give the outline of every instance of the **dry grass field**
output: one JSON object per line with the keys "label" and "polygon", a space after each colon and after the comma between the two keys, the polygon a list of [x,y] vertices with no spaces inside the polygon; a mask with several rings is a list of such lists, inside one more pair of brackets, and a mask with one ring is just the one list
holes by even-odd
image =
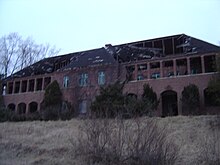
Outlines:
{"label": "dry grass field", "polygon": [[[22,122],[8,122],[0,123],[0,165],[23,165],[28,164],[32,165],[43,164],[43,165],[74,164],[78,165],[85,164],[78,157],[77,160],[74,156],[72,141],[79,135],[79,126],[83,124],[86,120],[77,119],[73,119],[69,121],[50,121],[46,122],[44,121]],[[212,157],[212,149],[213,145],[218,147],[217,149],[219,157],[220,141],[220,123],[217,123],[218,116],[196,116],[192,117],[180,116],[176,116],[178,117],[152,118],[158,122],[159,127],[163,127],[166,126],[168,135],[168,137],[172,138],[174,143],[179,146],[178,159],[176,164],[188,165],[205,164],[203,161],[208,156]],[[140,118],[144,121],[150,119],[146,118]]]}

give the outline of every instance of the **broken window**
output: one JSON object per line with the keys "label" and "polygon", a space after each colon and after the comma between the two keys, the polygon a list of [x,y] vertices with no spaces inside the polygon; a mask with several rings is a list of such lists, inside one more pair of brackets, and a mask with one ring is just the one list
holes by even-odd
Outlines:
{"label": "broken window", "polygon": [[138,71],[145,70],[147,70],[147,64],[142,64],[138,65]]}
{"label": "broken window", "polygon": [[87,111],[87,102],[88,101],[84,100],[80,102],[79,105],[79,113],[81,114],[85,114]]}
{"label": "broken window", "polygon": [[137,77],[138,82],[139,80],[143,80],[144,78],[145,77],[141,74],[138,74]]}
{"label": "broken window", "polygon": [[43,80],[42,78],[38,78],[37,81],[37,89],[35,90],[39,91],[42,90],[42,86]]}
{"label": "broken window", "polygon": [[173,49],[173,45],[172,38],[170,39],[166,39],[164,40],[165,52],[166,55],[174,54]]}
{"label": "broken window", "polygon": [[88,74],[87,73],[83,73],[79,75],[79,85],[82,86],[87,86],[88,84]]}
{"label": "broken window", "polygon": [[104,85],[105,83],[105,72],[104,71],[100,71],[99,73],[98,71],[98,84],[100,85]]}
{"label": "broken window", "polygon": [[26,92],[27,90],[27,80],[23,80],[22,83],[21,92]]}
{"label": "broken window", "polygon": [[35,81],[36,80],[32,79],[30,80],[29,81],[29,86],[28,90],[29,92],[33,92],[34,90]]}
{"label": "broken window", "polygon": [[9,82],[8,85],[8,94],[12,94],[13,92],[13,82]]}
{"label": "broken window", "polygon": [[51,77],[45,77],[44,80],[44,89],[46,89],[46,88],[51,82]]}
{"label": "broken window", "polygon": [[155,79],[160,78],[160,73],[158,71],[157,73],[153,73],[151,76],[152,79]]}
{"label": "broken window", "polygon": [[15,82],[15,88],[14,93],[19,93],[20,89],[20,81],[16,81],[18,82]]}
{"label": "broken window", "polygon": [[69,86],[69,76],[64,76],[63,81],[63,86],[64,88],[68,88]]}
{"label": "broken window", "polygon": [[205,69],[205,73],[214,72],[216,72],[216,60],[214,55],[212,56],[206,56],[204,57]]}

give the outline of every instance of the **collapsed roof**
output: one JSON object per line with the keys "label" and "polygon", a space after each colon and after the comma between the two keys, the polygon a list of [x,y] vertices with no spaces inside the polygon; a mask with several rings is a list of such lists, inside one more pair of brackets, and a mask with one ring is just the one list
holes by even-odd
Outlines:
{"label": "collapsed roof", "polygon": [[166,56],[174,56],[180,54],[186,54],[184,55],[203,53],[216,52],[220,52],[220,47],[192,37],[183,34],[171,36],[141,41],[118,45],[113,46],[109,44],[102,48],[85,51],[73,53],[68,54],[54,57],[46,58],[27,67],[23,69],[8,77],[7,79],[18,77],[25,77],[33,75],[37,75],[55,72],[75,68],[89,67],[90,66],[112,64],[118,62],[120,63],[133,61],[150,59],[155,58],[160,58]]}

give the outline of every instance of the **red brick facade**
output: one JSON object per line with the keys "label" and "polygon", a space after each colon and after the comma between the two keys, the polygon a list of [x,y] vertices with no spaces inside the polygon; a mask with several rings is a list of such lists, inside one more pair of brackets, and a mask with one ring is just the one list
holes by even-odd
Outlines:
{"label": "red brick facade", "polygon": [[[89,105],[99,93],[100,86],[98,83],[99,73],[101,73],[103,77],[103,83],[106,85],[116,82],[118,80],[122,82],[126,81],[124,89],[124,93],[131,93],[140,97],[143,91],[143,84],[149,84],[157,94],[160,101],[156,115],[160,116],[163,115],[163,110],[166,109],[173,108],[177,109],[179,115],[182,115],[182,109],[181,94],[184,87],[190,84],[194,84],[199,87],[200,97],[200,109],[208,112],[209,107],[206,107],[204,103],[204,91],[207,87],[210,80],[218,75],[212,66],[216,64],[216,59],[219,53],[213,52],[210,53],[181,54],[143,60],[139,60],[128,62],[110,64],[87,66],[61,70],[58,70],[51,73],[29,76],[13,78],[7,81],[4,97],[4,102],[6,106],[19,112],[20,109],[25,109],[25,114],[30,113],[30,111],[36,110],[40,111],[40,105],[43,100],[44,94],[44,90],[49,83],[55,80],[57,80],[62,91],[63,96],[63,100],[70,102],[74,109],[80,112],[81,111],[89,110]],[[163,96],[171,96],[166,94],[166,92],[173,93],[176,100],[170,104],[166,103],[168,107],[164,108]],[[79,80],[81,75],[83,80]]]}

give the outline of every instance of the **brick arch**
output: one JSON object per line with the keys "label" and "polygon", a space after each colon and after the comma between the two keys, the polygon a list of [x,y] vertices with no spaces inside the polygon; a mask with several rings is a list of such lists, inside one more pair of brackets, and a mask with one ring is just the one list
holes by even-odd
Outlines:
{"label": "brick arch", "polygon": [[161,93],[162,107],[162,116],[174,116],[178,115],[178,99],[177,92],[173,90],[166,90]]}
{"label": "brick arch", "polygon": [[22,102],[18,104],[17,109],[18,114],[25,114],[26,112],[26,104],[23,102]]}
{"label": "brick arch", "polygon": [[11,104],[8,104],[7,108],[12,111],[15,111],[16,107],[17,106],[13,103],[9,103]]}
{"label": "brick arch", "polygon": [[38,109],[38,103],[34,101],[33,101],[29,103],[28,107],[28,111],[29,113],[33,113],[37,111]]}

